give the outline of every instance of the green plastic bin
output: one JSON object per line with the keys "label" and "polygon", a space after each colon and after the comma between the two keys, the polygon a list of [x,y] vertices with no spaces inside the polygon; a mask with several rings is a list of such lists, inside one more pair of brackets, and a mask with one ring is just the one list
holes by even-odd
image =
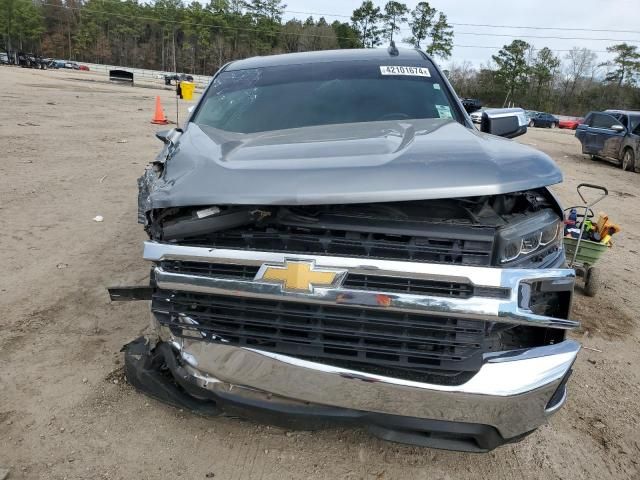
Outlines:
{"label": "green plastic bin", "polygon": [[[588,265],[594,265],[603,253],[608,249],[608,245],[583,239],[582,238],[576,259],[576,262]],[[568,237],[564,237],[564,245],[566,253],[567,262],[572,262],[577,243],[577,239]]]}

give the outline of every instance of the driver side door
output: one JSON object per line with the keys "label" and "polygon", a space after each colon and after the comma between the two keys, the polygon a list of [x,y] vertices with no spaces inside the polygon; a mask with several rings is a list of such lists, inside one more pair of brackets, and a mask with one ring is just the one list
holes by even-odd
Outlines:
{"label": "driver side door", "polygon": [[585,153],[606,157],[612,157],[616,158],[623,139],[627,130],[617,131],[611,127],[617,125],[624,128],[622,124],[610,114],[602,113],[596,113],[591,120],[590,125],[587,129],[585,141]]}

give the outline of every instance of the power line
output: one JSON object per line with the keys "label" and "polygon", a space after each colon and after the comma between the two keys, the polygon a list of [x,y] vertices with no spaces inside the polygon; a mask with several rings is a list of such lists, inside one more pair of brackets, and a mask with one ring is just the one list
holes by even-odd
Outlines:
{"label": "power line", "polygon": [[[472,45],[466,45],[454,44],[453,47],[466,48],[475,48],[492,49],[499,50],[505,47],[501,46],[494,46]],[[574,49],[550,49],[553,52],[559,53],[570,52]],[[588,49],[592,52],[597,53],[610,53],[605,50],[594,50]]]}
{"label": "power line", "polygon": [[[486,36],[495,37],[525,38],[547,39],[566,40],[575,40],[598,41],[620,42],[635,43],[640,43],[640,39],[636,39],[632,40],[628,39],[596,38],[588,37],[571,37],[549,36],[523,35],[486,33],[478,32],[465,32],[455,31],[454,35]],[[405,27],[400,31],[408,31]]]}
{"label": "power line", "polygon": [[[588,28],[562,27],[547,27],[529,26],[507,25],[483,24],[467,23],[447,22],[453,26],[465,26],[476,27],[499,28],[521,29],[534,30],[553,30],[574,31],[578,31],[614,33],[623,33],[640,34],[640,31],[630,30],[602,29]],[[283,12],[303,15],[335,17],[340,18],[351,18],[351,15],[329,13],[309,12],[287,10],[283,10]]]}
{"label": "power line", "polygon": [[[481,36],[531,38],[544,39],[571,40],[603,41],[640,43],[640,39],[592,38],[594,37],[575,37],[510,34],[503,34],[483,32],[465,32],[455,31],[453,35],[460,35]],[[552,27],[518,26],[508,25],[476,24],[448,22],[453,26],[465,26],[522,29],[545,30],[585,31],[592,32],[627,33],[640,34],[640,31],[625,30],[592,29],[586,28]],[[283,10],[283,12],[305,15],[328,16],[346,18],[350,18],[350,15],[288,10]],[[42,3],[45,5],[62,8],[67,8],[85,11],[83,7],[74,7]],[[102,0],[102,3],[120,4],[120,0]],[[409,28],[405,27],[399,30],[409,32]],[[107,14],[112,12],[95,12]],[[152,19],[152,17],[147,18]]]}
{"label": "power line", "polygon": [[483,24],[459,23],[450,23],[451,25],[458,26],[484,27],[495,28],[529,29],[532,30],[553,30],[576,31],[615,33],[623,33],[640,34],[640,31],[626,30],[593,29],[585,28],[554,27],[544,27],[522,26],[499,25]]}
{"label": "power line", "polygon": [[[334,39],[351,40],[354,38],[348,37],[341,37],[333,35],[322,35],[307,33],[281,32],[275,32],[257,28],[230,27],[230,26],[215,25],[177,20],[164,19],[139,15],[125,14],[104,11],[92,10],[87,7],[73,7],[65,5],[59,5],[47,3],[42,3],[41,5],[70,10],[76,10],[91,14],[111,16],[115,17],[142,20],[161,23],[177,24],[189,26],[200,26],[218,30],[254,32],[262,33],[268,36],[276,36],[281,34],[289,36],[321,38]],[[502,46],[471,45],[453,44],[453,47],[462,48],[475,48],[501,50]],[[572,49],[550,49],[555,52],[568,52]],[[607,53],[607,51],[601,50],[591,50],[597,53]],[[584,41],[589,39],[582,38]],[[544,39],[549,37],[540,37]]]}
{"label": "power line", "polygon": [[[453,26],[464,26],[477,27],[500,28],[536,30],[549,30],[580,31],[606,33],[617,33],[640,34],[640,30],[627,30],[605,29],[588,28],[566,27],[565,26],[559,27],[508,25],[485,24],[467,23],[447,22]],[[527,38],[539,38],[543,39],[547,38],[558,39],[583,40],[591,40],[640,42],[640,39],[636,40],[610,39],[594,39],[586,37],[555,37],[533,36],[483,33],[483,35],[492,36],[517,36]],[[351,15],[333,13],[311,12],[288,10],[286,9],[281,12],[304,15],[343,18],[350,19]],[[102,3],[122,4],[121,0],[101,0]],[[481,35],[481,33],[465,32],[455,32],[455,34]],[[67,8],[78,8],[42,3],[44,5]]]}

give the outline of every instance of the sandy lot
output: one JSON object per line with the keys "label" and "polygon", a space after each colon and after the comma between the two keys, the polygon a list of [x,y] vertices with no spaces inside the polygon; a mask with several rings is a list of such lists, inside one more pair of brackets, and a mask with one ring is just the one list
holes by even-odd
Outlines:
{"label": "sandy lot", "polygon": [[[572,132],[533,129],[519,140],[551,154],[565,172],[565,182],[553,189],[567,206],[576,203],[575,185],[583,180],[607,185],[612,194],[601,206],[625,228],[603,263],[606,286],[595,300],[576,294],[574,314],[585,327],[572,335],[589,348],[581,351],[571,380],[569,402],[548,424],[522,442],[481,456],[384,443],[363,431],[338,429],[319,432],[292,432],[230,418],[206,419],[157,403],[136,392],[123,381],[120,347],[146,330],[149,316],[145,302],[110,303],[105,287],[112,285],[145,283],[149,267],[141,258],[142,228],[136,224],[136,179],[161,146],[153,136],[156,126],[150,124],[155,95],[161,95],[168,117],[174,117],[175,101],[171,90],[110,85],[95,75],[68,71],[31,71],[0,66],[0,261],[8,269],[0,278],[0,332],[0,467],[10,468],[10,479],[160,479],[181,477],[191,479],[307,478],[428,479],[488,478],[501,479],[640,478],[640,357],[638,324],[640,269],[640,175],[621,171],[618,167],[582,157]],[[92,220],[97,214],[104,217],[102,224]]]}

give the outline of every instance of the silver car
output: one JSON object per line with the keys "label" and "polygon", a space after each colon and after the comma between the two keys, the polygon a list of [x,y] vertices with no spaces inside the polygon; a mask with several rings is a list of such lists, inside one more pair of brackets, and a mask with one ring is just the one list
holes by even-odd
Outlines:
{"label": "silver car", "polygon": [[483,109],[472,112],[470,115],[470,117],[473,122],[473,123],[480,124],[482,119],[482,116],[484,109]]}

